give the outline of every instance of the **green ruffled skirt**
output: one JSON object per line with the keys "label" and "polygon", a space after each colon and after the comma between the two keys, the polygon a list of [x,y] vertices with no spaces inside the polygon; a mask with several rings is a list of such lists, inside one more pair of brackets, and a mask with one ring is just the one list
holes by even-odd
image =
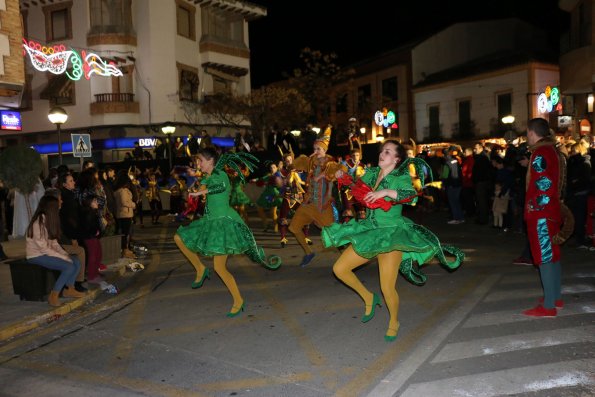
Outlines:
{"label": "green ruffled skirt", "polygon": [[[464,258],[464,253],[457,248],[449,245],[442,245],[436,235],[423,226],[416,224],[406,217],[401,217],[393,221],[391,225],[381,226],[374,221],[369,219],[359,220],[353,219],[346,223],[342,224],[335,223],[322,229],[321,238],[325,247],[339,247],[350,243],[356,253],[364,258],[371,259],[382,253],[394,251],[403,251],[403,259],[400,266],[401,273],[410,281],[421,286],[426,280],[426,276],[414,268],[414,264],[421,266],[436,257],[442,265],[452,270],[460,266]],[[453,260],[447,260],[445,252],[455,256]]]}
{"label": "green ruffled skirt", "polygon": [[245,254],[253,261],[271,269],[276,269],[281,265],[281,261],[278,257],[274,256],[267,259],[263,249],[257,245],[251,230],[240,220],[235,219],[229,216],[224,216],[212,218],[207,215],[194,221],[188,225],[179,227],[176,232],[180,237],[187,248],[203,256],[210,257],[218,255],[232,255]]}

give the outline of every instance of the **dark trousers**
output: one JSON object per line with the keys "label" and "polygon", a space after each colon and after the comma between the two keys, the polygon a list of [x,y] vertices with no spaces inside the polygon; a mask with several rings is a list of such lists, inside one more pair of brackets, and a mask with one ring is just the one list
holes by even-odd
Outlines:
{"label": "dark trousers", "polygon": [[490,208],[489,206],[490,202],[490,182],[486,181],[482,181],[475,184],[475,196],[477,207],[477,222],[481,224],[487,224],[489,220]]}
{"label": "dark trousers", "polygon": [[122,234],[122,238],[121,247],[123,250],[129,248],[130,235],[131,231],[132,223],[132,218],[116,218],[119,233]]}

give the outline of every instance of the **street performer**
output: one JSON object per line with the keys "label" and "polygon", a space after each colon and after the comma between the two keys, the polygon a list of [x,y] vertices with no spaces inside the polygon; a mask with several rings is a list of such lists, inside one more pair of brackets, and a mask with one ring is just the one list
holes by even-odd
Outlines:
{"label": "street performer", "polygon": [[563,302],[561,296],[561,280],[560,245],[565,239],[562,232],[562,224],[569,224],[570,219],[563,221],[563,213],[568,214],[561,200],[561,195],[563,191],[566,178],[566,158],[556,147],[556,140],[552,135],[547,121],[542,118],[533,118],[527,124],[527,141],[531,154],[527,175],[524,215],[533,262],[539,269],[544,296],[536,307],[523,312],[523,315],[541,317],[556,317],[558,308],[563,308]]}
{"label": "street performer", "polygon": [[[366,206],[366,218],[362,220],[351,219],[348,223],[335,223],[323,228],[321,238],[325,247],[348,245],[336,262],[333,267],[334,274],[361,297],[365,304],[365,312],[361,320],[364,324],[374,317],[376,307],[381,305],[380,297],[366,288],[353,271],[377,256],[380,276],[380,285],[389,313],[389,324],[384,339],[389,342],[396,340],[399,327],[398,315],[399,297],[396,288],[397,276],[399,271],[410,281],[420,286],[425,282],[426,276],[412,266],[416,262],[420,267],[436,257],[444,267],[452,270],[459,267],[464,258],[464,253],[455,247],[441,244],[437,237],[429,230],[402,215],[403,204],[411,204],[416,202],[419,194],[414,188],[410,174],[409,164],[415,164],[423,184],[424,173],[420,170],[428,164],[418,158],[408,158],[404,147],[395,140],[387,140],[382,144],[377,167],[370,167],[361,178],[355,181],[342,170],[337,171],[336,176],[339,184],[350,184],[355,199]],[[446,259],[445,252],[456,257],[451,262]]]}
{"label": "street performer", "polygon": [[295,169],[307,171],[306,183],[307,187],[303,202],[296,211],[288,228],[295,236],[305,253],[300,264],[301,268],[308,265],[315,255],[304,238],[303,227],[312,223],[320,228],[331,225],[335,220],[333,190],[333,183],[335,179],[335,172],[339,169],[346,171],[345,167],[336,162],[332,156],[326,154],[330,143],[331,129],[329,125],[321,137],[314,142],[314,153],[308,157],[303,155],[294,160]]}

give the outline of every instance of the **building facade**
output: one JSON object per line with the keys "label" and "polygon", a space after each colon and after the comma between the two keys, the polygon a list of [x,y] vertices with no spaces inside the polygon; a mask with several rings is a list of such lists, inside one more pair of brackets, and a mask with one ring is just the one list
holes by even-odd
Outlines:
{"label": "building facade", "polygon": [[[348,106],[341,106],[338,99],[333,121],[339,125],[352,116],[357,117],[361,126],[367,128],[366,143],[375,142],[380,134],[384,137],[398,137],[404,143],[412,139],[419,143],[446,140],[463,140],[502,136],[509,130],[523,132],[528,119],[539,116],[555,120],[563,111],[560,101],[558,53],[549,48],[545,32],[519,19],[507,19],[455,24],[431,36],[352,66],[355,72],[352,81],[336,87],[335,96],[347,96]],[[396,115],[395,129],[375,123],[374,116],[378,110],[393,111]],[[506,124],[501,120],[505,116],[514,116],[514,122]]]}
{"label": "building facade", "polygon": [[574,131],[578,134],[593,134],[593,128],[595,113],[593,109],[595,86],[595,27],[592,23],[595,19],[595,0],[559,0],[559,7],[570,14],[570,28],[568,34],[561,38],[561,54],[559,59],[560,67],[560,85],[565,97],[566,114],[570,116]]}
{"label": "building facade", "polygon": [[[247,2],[231,0],[64,0],[40,1],[20,0],[24,31],[21,44],[25,51],[25,64],[27,86],[21,106],[22,132],[3,136],[0,140],[0,146],[21,143],[41,145],[56,144],[56,127],[48,121],[48,113],[55,105],[63,108],[69,116],[61,131],[66,138],[62,146],[64,154],[69,152],[69,133],[90,133],[93,142],[94,158],[98,161],[116,161],[123,157],[122,148],[112,142],[121,138],[149,138],[162,135],[161,126],[176,126],[173,136],[185,137],[189,132],[196,133],[204,127],[214,136],[226,133],[216,121],[200,111],[200,105],[209,95],[224,91],[241,95],[250,93],[250,56],[248,30],[248,21],[266,16],[266,9]],[[150,145],[151,139],[142,139]]]}

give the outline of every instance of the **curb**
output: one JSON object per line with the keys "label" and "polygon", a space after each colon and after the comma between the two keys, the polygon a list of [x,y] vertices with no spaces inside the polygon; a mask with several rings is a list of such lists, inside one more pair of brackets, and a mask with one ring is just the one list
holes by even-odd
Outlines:
{"label": "curb", "polygon": [[[104,291],[99,288],[90,289],[86,296],[80,298],[72,299],[63,303],[60,307],[52,308],[45,312],[40,314],[28,316],[21,320],[4,327],[0,329],[0,343],[46,324],[50,324],[73,311],[94,300]],[[114,281],[126,273],[126,266],[119,266],[117,270],[112,273],[108,279],[110,283]]]}

